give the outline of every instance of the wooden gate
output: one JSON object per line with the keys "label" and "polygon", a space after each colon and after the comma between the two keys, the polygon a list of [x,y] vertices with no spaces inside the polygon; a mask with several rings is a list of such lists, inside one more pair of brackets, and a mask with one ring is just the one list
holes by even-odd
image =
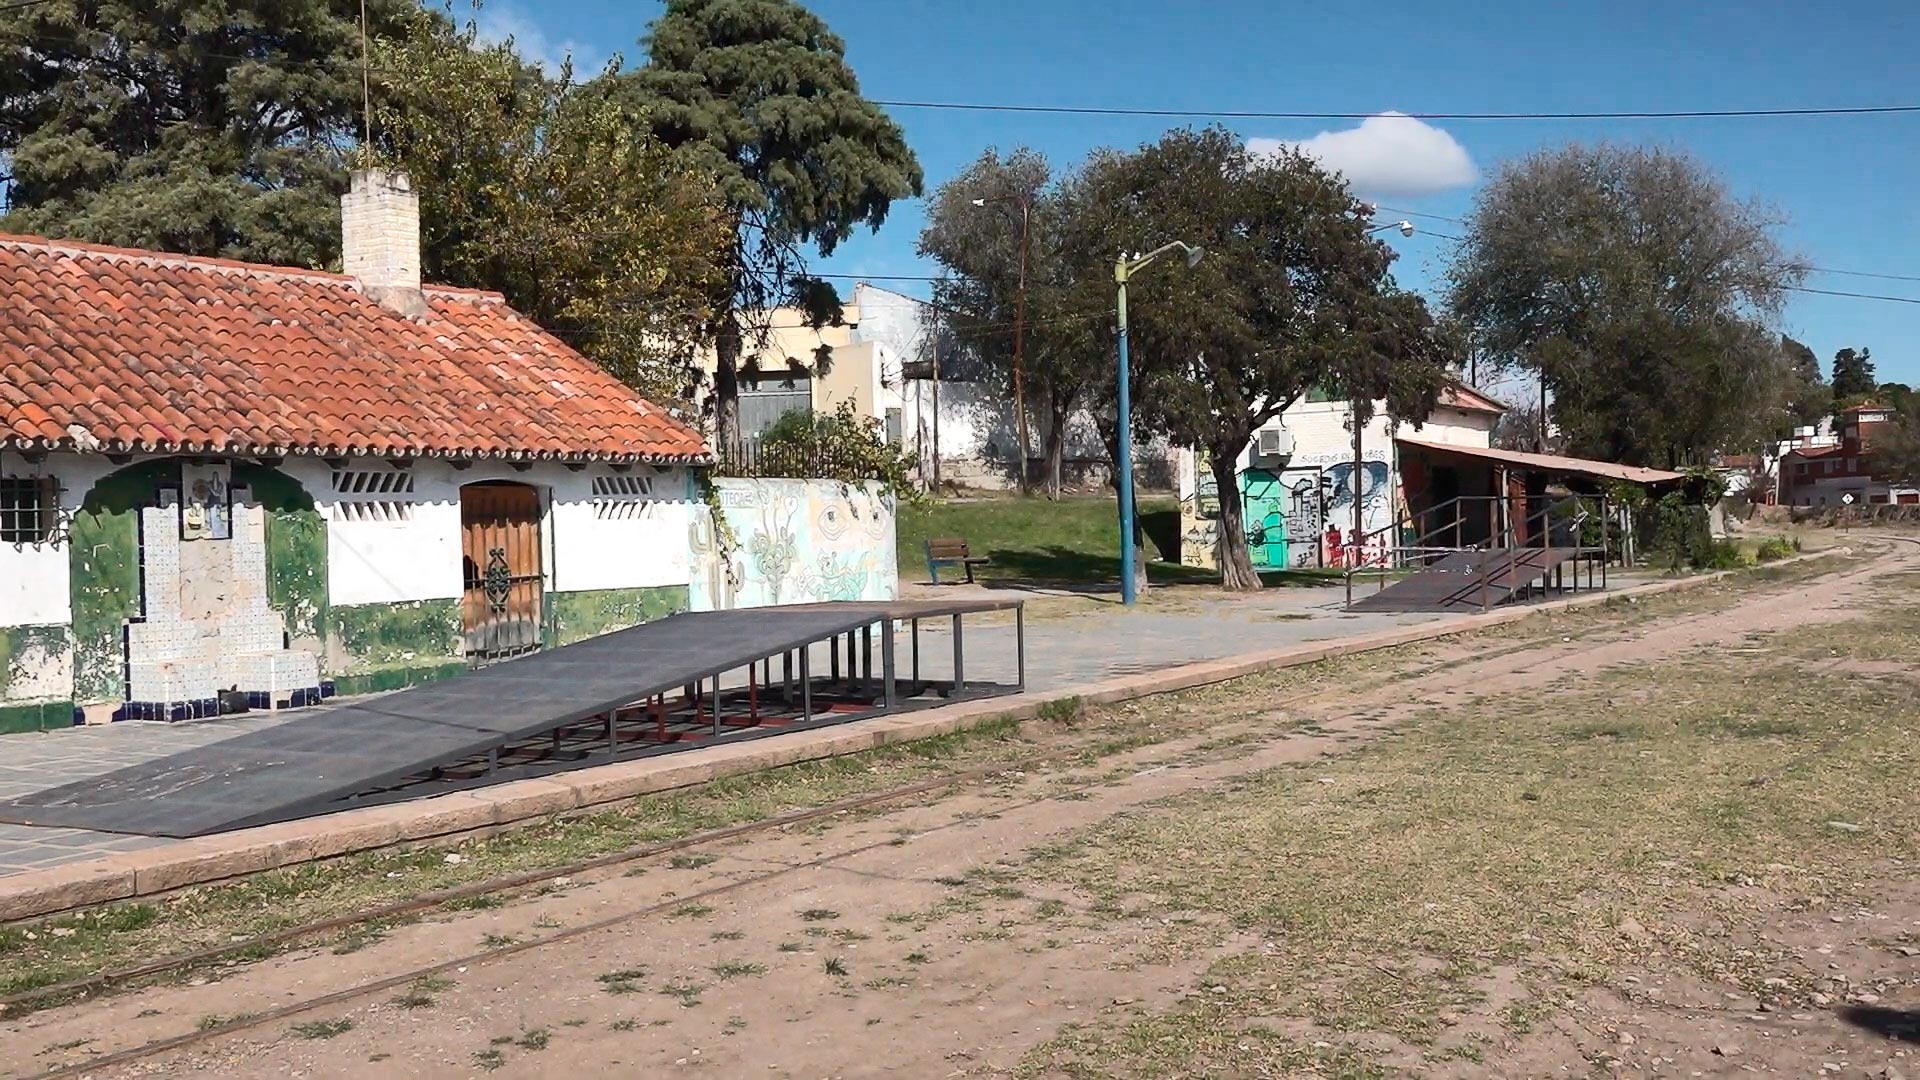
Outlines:
{"label": "wooden gate", "polygon": [[461,488],[464,582],[463,623],[466,658],[473,665],[537,650],[541,644],[543,567],[539,525],[541,509],[538,491],[529,485],[505,481],[486,481],[466,485]]}

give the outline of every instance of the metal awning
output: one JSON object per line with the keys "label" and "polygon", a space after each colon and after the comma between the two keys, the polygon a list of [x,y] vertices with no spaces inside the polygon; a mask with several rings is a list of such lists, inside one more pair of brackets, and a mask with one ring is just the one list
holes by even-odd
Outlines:
{"label": "metal awning", "polygon": [[1680,483],[1687,478],[1681,473],[1596,460],[1426,441],[1401,437],[1395,440],[1397,445],[1428,453],[1479,460],[1542,472],[1602,479],[1614,479],[1649,485]]}

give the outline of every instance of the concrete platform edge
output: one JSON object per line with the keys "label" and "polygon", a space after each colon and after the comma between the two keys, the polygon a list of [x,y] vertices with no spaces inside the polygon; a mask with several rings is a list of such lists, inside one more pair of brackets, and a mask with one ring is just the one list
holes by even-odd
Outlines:
{"label": "concrete platform edge", "polygon": [[[0,878],[0,925],[232,878],[271,869],[404,844],[444,842],[737,775],[860,752],[879,746],[948,734],[1001,720],[1030,718],[1046,703],[1077,698],[1100,705],[1207,685],[1262,672],[1442,638],[1534,617],[1699,587],[1744,571],[1722,571],[1527,606],[1445,618],[1424,624],[1191,663],[1144,674],[972,702],[664,756],[598,766],[550,776],[186,840],[174,844]],[[1849,551],[1839,547],[1766,564],[1781,566]]]}

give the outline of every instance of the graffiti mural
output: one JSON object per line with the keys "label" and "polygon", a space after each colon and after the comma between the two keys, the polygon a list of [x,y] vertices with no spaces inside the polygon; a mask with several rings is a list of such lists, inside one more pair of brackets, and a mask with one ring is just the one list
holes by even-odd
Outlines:
{"label": "graffiti mural", "polygon": [[897,595],[894,504],[876,485],[852,485],[830,480],[776,480],[720,479],[715,482],[722,514],[733,537],[726,553],[709,514],[696,513],[690,530],[696,567],[689,587],[693,611],[837,600],[890,600]]}

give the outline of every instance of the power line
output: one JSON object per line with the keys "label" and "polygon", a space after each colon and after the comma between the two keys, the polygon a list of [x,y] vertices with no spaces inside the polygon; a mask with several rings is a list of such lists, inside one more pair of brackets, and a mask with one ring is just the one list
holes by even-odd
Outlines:
{"label": "power line", "polygon": [[[1880,115],[1920,113],[1920,104],[1895,105],[1620,111],[1532,112],[1409,112],[1394,115],[1419,120],[1530,121],[1630,119],[1704,119]],[[1382,115],[1380,111],[1358,112],[1256,111],[1001,104],[894,100],[876,100],[872,103],[889,108],[1035,114],[1160,117],[1164,118],[1364,120]]]}
{"label": "power line", "polygon": [[[1891,115],[1920,114],[1920,103],[1891,105],[1603,111],[1411,112],[1393,114],[1416,120],[1534,121],[1630,119],[1704,119]],[[1002,113],[1219,119],[1275,119],[1364,120],[1383,115],[1381,111],[1291,111],[1142,108],[875,99],[871,103],[887,108]],[[267,57],[224,54],[193,48],[203,57],[255,62],[272,66],[328,67],[324,61],[300,63],[282,59],[276,63]],[[46,4],[52,0],[18,0],[0,7],[1,12]],[[73,44],[91,44],[86,38],[42,32],[37,36]],[[169,47],[192,46],[182,41]],[[711,95],[722,99],[732,95]]]}
{"label": "power line", "polygon": [[0,4],[0,13],[25,9],[51,3],[53,0],[19,0],[19,2]]}
{"label": "power line", "polygon": [[1910,304],[1920,304],[1920,298],[1813,288],[1800,286],[1786,286],[1791,291],[1819,295],[1865,299]]}
{"label": "power line", "polygon": [[[1862,271],[1807,265],[1802,268],[1813,273],[1913,282],[1920,282],[1920,275],[1909,275]],[[1424,218],[1466,225],[1466,219],[1375,204],[1377,210],[1414,218]],[[1431,233],[1437,236],[1444,236],[1447,234]]]}

